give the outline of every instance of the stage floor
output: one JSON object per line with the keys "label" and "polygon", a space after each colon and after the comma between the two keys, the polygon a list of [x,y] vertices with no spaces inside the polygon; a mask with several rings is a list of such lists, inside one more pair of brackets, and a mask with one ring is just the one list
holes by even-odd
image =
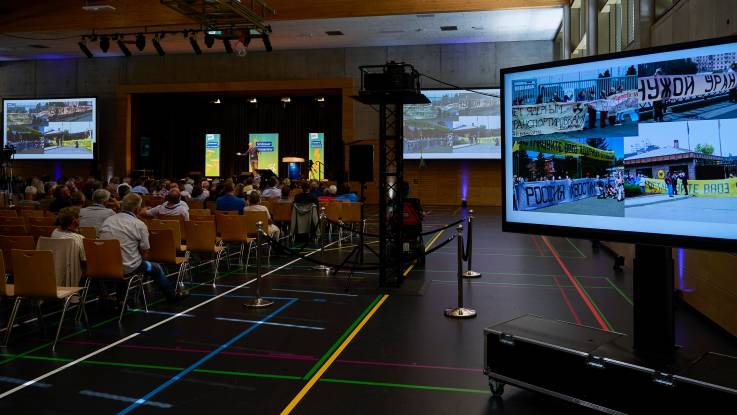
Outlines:
{"label": "stage floor", "polygon": [[[412,267],[403,290],[378,292],[376,273],[366,271],[353,275],[348,293],[346,275],[330,276],[312,269],[312,264],[283,255],[272,259],[261,288],[275,305],[261,310],[246,309],[241,304],[255,294],[253,266],[224,268],[213,287],[210,266],[195,269],[190,297],[175,306],[160,302],[150,306],[150,312],[130,311],[119,326],[116,316],[92,303],[87,307],[94,324],[91,335],[68,318],[55,353],[49,349],[58,315],[47,317],[45,335],[35,322],[14,329],[10,345],[0,356],[0,409],[5,413],[77,414],[84,413],[212,413],[377,414],[390,413],[419,414],[547,414],[554,413],[583,414],[591,411],[535,393],[507,386],[503,401],[492,400],[483,372],[483,328],[527,313],[630,334],[632,317],[631,270],[612,271],[613,257],[605,251],[593,252],[589,241],[502,233],[498,209],[482,208],[475,215],[473,267],[483,278],[464,282],[465,303],[479,312],[474,320],[449,320],[442,311],[456,302],[456,241],[429,256],[424,268]],[[678,343],[737,356],[737,341],[686,307],[678,308]],[[464,213],[459,209],[436,206],[426,221],[426,230],[452,222]],[[353,249],[348,240],[340,248],[334,240],[324,258],[334,263]],[[446,230],[425,239],[437,245],[456,231]],[[10,302],[4,301],[0,310],[0,325],[5,326]],[[26,305],[21,322],[32,312]]]}

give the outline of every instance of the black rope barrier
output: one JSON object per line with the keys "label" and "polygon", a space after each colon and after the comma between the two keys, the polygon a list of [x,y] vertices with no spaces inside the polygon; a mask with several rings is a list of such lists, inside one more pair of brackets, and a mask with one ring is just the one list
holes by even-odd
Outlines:
{"label": "black rope barrier", "polygon": [[456,235],[451,235],[449,238],[440,244],[425,252],[424,255],[426,256],[440,249],[452,241],[456,238]]}
{"label": "black rope barrier", "polygon": [[423,236],[436,233],[443,230],[450,228],[459,224],[466,220],[465,218],[462,218],[454,222],[433,230],[425,232],[422,232],[421,235]]}
{"label": "black rope barrier", "polygon": [[[378,234],[366,233],[359,230],[352,229],[352,228],[340,222],[337,222],[327,218],[324,220],[329,223],[337,226],[345,230],[358,234],[362,234],[366,237],[372,237],[379,238],[382,236]],[[456,221],[438,228],[428,231],[420,233],[421,236],[424,236],[436,233],[440,231],[445,230],[461,223],[467,219],[465,218],[461,218]]]}
{"label": "black rope barrier", "polygon": [[[333,268],[339,266],[339,264],[334,264],[316,259],[309,256],[303,255],[300,251],[295,252],[293,249],[283,245],[279,242],[268,236],[265,236],[274,249],[279,252],[288,254],[304,260],[318,265],[322,265]],[[368,270],[376,270],[380,269],[380,264],[364,264],[364,266],[354,268],[355,270],[359,270],[363,271]]]}

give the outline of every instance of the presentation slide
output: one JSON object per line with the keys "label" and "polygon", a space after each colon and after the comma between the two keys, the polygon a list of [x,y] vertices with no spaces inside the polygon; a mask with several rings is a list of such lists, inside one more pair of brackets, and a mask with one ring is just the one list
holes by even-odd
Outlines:
{"label": "presentation slide", "polygon": [[503,75],[505,114],[505,141],[506,221],[513,223],[536,224],[618,231],[737,240],[737,112],[737,43],[717,45],[524,71],[507,70]]}
{"label": "presentation slide", "polygon": [[57,99],[35,99],[15,100],[7,99],[3,101],[3,135],[4,145],[13,145],[16,150],[15,159],[93,159],[93,145],[96,141],[96,98],[59,98]]}
{"label": "presentation slide", "polygon": [[205,177],[220,177],[220,134],[206,134],[205,147]]}
{"label": "presentation slide", "polygon": [[463,90],[423,90],[422,93],[432,102],[429,104],[403,105],[403,150],[405,159],[501,159],[500,101],[498,89],[473,89],[474,92]]}
{"label": "presentation slide", "polygon": [[324,133],[309,133],[308,138],[309,158],[313,163],[309,173],[309,180],[321,180],[324,176]]}
{"label": "presentation slide", "polygon": [[271,170],[274,174],[279,175],[279,151],[278,146],[279,138],[278,133],[253,133],[249,135],[249,147],[248,151],[249,161],[249,171],[253,171],[256,169],[264,169]]}

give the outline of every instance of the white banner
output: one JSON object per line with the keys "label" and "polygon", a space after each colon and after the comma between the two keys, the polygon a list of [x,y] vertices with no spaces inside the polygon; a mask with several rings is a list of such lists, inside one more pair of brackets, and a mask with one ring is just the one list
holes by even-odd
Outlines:
{"label": "white banner", "polygon": [[512,130],[513,132],[513,137],[518,137],[574,131],[582,130],[586,116],[585,106],[580,103],[545,103],[545,104],[513,106],[512,110],[513,124]]}
{"label": "white banner", "polygon": [[598,111],[608,111],[610,115],[615,115],[619,113],[624,113],[637,110],[638,108],[638,91],[634,90],[628,90],[608,97],[608,98],[589,102],[589,105]]}
{"label": "white banner", "polygon": [[733,72],[706,74],[686,75],[667,75],[638,78],[639,88],[638,92],[640,104],[666,99],[686,98],[708,94],[717,93],[726,93],[729,89],[737,88],[737,75]]}

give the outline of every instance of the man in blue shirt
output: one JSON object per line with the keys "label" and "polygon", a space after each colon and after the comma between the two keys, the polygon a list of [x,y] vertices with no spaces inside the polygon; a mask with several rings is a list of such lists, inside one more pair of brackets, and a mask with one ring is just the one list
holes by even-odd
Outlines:
{"label": "man in blue shirt", "polygon": [[343,194],[340,195],[335,197],[335,200],[341,200],[353,202],[357,202],[358,201],[358,197],[355,193],[351,191],[350,185],[346,182],[344,185],[344,190]]}
{"label": "man in blue shirt", "polygon": [[245,201],[240,198],[235,196],[234,193],[235,188],[232,182],[230,181],[224,184],[223,191],[223,195],[219,197],[216,201],[216,209],[219,211],[235,211],[242,212],[245,206]]}

